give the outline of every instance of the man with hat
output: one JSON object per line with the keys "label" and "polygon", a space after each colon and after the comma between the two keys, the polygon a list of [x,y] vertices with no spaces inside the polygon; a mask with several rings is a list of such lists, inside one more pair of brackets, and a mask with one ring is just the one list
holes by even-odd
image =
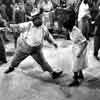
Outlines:
{"label": "man with hat", "polygon": [[43,42],[44,38],[45,39],[50,43],[53,44],[56,49],[57,47],[57,45],[54,40],[50,33],[49,34],[47,27],[42,24],[41,11],[38,11],[34,13],[32,17],[32,21],[26,22],[23,23],[10,25],[10,28],[15,29],[13,28],[17,28],[21,33],[18,39],[18,43],[17,46],[16,51],[13,58],[10,66],[5,72],[7,74],[15,70],[16,66],[17,68],[18,66],[22,60],[23,60],[30,55],[36,60],[39,65],[40,63],[40,65],[44,72],[45,71],[51,72],[50,73],[53,79],[58,78],[62,73],[62,71],[61,70],[57,71],[54,71],[45,59],[42,52]]}

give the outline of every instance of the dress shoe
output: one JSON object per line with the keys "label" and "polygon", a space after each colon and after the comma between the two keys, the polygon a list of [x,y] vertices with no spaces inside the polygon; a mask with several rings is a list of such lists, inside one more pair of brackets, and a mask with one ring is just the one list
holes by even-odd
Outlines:
{"label": "dress shoe", "polygon": [[3,73],[7,74],[10,73],[14,71],[14,67],[10,67]]}
{"label": "dress shoe", "polygon": [[53,79],[59,78],[62,74],[64,72],[62,71],[58,72],[52,72],[51,74]]}

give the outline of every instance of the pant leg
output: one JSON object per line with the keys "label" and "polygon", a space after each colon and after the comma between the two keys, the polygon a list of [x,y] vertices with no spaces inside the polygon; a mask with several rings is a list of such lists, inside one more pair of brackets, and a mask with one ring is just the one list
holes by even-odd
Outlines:
{"label": "pant leg", "polygon": [[98,56],[98,52],[100,48],[100,36],[95,36],[94,39],[94,56]]}
{"label": "pant leg", "polygon": [[14,45],[16,49],[17,46],[17,38],[18,37],[14,38]]}
{"label": "pant leg", "polygon": [[89,24],[88,20],[84,20],[83,27],[83,33],[87,40],[89,40]]}
{"label": "pant leg", "polygon": [[14,33],[13,37],[14,35],[14,43],[16,49],[17,46],[17,40],[20,34],[19,32],[14,32],[13,35]]}
{"label": "pant leg", "polygon": [[0,39],[0,61],[6,62],[7,61],[6,56],[6,54],[4,44],[1,36]]}
{"label": "pant leg", "polygon": [[54,25],[53,18],[53,13],[51,11],[49,14],[50,23],[50,27],[51,29]]}
{"label": "pant leg", "polygon": [[89,24],[88,20],[84,19],[86,20],[83,19],[82,20],[78,22],[78,26],[79,28],[82,32],[86,39],[89,40]]}
{"label": "pant leg", "polygon": [[53,72],[53,70],[44,57],[42,52],[41,49],[37,49],[39,50],[36,50],[36,52],[32,53],[32,56],[40,66],[43,70],[44,71]]}
{"label": "pant leg", "polygon": [[86,32],[85,34],[86,29],[85,31],[86,27],[85,23],[82,19],[78,22],[78,26],[84,36],[86,37]]}
{"label": "pant leg", "polygon": [[22,61],[27,57],[29,56],[29,54],[24,52],[18,48],[15,53],[11,62],[11,65],[9,66],[14,67],[18,67],[18,66],[21,62]]}
{"label": "pant leg", "polygon": [[83,23],[81,19],[78,23],[78,26],[81,31],[83,30]]}

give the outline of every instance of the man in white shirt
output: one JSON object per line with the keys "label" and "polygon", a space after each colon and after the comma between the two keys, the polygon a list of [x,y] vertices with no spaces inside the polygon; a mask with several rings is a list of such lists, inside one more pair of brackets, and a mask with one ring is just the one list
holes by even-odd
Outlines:
{"label": "man in white shirt", "polygon": [[42,18],[44,25],[45,25],[49,28],[51,28],[53,25],[53,18],[52,20],[53,15],[51,11],[53,9],[53,5],[51,0],[43,0],[39,3],[38,7],[43,9],[44,13],[43,11],[43,18],[42,16],[43,20]]}
{"label": "man in white shirt", "polygon": [[88,41],[89,37],[88,34],[89,36],[89,22],[88,21],[90,17],[90,14],[88,2],[87,0],[83,0],[80,5],[79,9],[78,18],[78,26],[80,30],[81,30],[83,34],[87,39]]}
{"label": "man in white shirt", "polygon": [[49,33],[47,28],[43,25],[42,24],[42,19],[40,15],[38,14],[37,14],[33,17],[32,21],[23,23],[21,24],[19,24],[11,26],[9,27],[16,28],[21,32],[22,32],[19,37],[18,40],[18,45],[15,53],[14,58],[13,57],[10,67],[4,72],[7,74],[13,71],[14,71],[15,68],[18,67],[18,66],[22,60],[23,60],[30,55],[36,60],[39,65],[40,63],[40,65],[43,70],[43,71],[47,71],[50,72],[53,79],[58,78],[62,73],[62,71],[53,71],[53,70],[49,64],[47,63],[49,62],[46,62],[45,58],[44,58],[41,50],[43,46],[43,40],[46,39],[49,43],[53,44],[57,49],[57,45],[54,40],[50,33]]}

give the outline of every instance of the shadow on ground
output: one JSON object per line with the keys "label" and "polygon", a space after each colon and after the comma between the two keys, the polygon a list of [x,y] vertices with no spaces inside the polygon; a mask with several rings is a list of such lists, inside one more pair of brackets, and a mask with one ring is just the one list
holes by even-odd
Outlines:
{"label": "shadow on ground", "polygon": [[38,71],[32,72],[34,71],[30,72],[27,72],[27,73],[23,71],[21,72],[25,73],[23,74],[32,78],[32,79],[36,78],[34,79],[38,79],[47,83],[58,84],[58,85],[67,86],[67,84],[70,80],[71,82],[71,75],[70,75],[66,73],[62,74],[59,78],[55,79],[52,79],[51,75],[47,72]]}
{"label": "shadow on ground", "polygon": [[84,86],[90,89],[100,89],[100,78],[96,77],[91,76],[93,77],[92,78],[88,80],[85,80],[82,85],[83,86]]}

